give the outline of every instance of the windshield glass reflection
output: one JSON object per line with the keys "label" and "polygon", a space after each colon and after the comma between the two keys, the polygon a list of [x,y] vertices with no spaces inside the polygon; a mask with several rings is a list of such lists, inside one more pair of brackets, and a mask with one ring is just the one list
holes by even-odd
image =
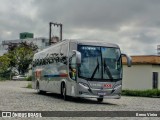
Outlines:
{"label": "windshield glass reflection", "polygon": [[95,46],[79,45],[78,47],[78,51],[81,52],[81,56],[82,62],[81,60],[81,65],[79,68],[79,74],[78,76],[85,79],[90,80],[118,80],[122,78],[122,72],[121,57],[120,50],[117,48],[101,47]]}

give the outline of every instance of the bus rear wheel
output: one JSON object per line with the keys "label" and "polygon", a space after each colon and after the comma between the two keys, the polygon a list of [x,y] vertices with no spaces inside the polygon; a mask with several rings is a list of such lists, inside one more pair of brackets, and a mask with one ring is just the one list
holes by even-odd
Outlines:
{"label": "bus rear wheel", "polygon": [[99,102],[103,102],[103,98],[97,98],[98,103]]}
{"label": "bus rear wheel", "polygon": [[45,91],[40,90],[39,85],[39,83],[37,83],[37,87],[36,87],[38,95],[39,94],[45,94],[47,92]]}

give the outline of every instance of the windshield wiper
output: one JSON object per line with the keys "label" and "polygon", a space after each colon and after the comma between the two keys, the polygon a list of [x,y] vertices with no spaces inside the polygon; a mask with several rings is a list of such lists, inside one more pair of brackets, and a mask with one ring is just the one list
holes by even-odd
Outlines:
{"label": "windshield wiper", "polygon": [[119,61],[121,57],[121,55],[120,55],[116,61]]}
{"label": "windshield wiper", "polygon": [[97,65],[90,79],[91,81],[93,79],[96,72],[98,70],[99,73],[99,62],[97,57]]}
{"label": "windshield wiper", "polygon": [[104,73],[108,73],[107,74],[112,81],[113,79],[113,78],[108,66],[107,65],[105,59],[104,60]]}

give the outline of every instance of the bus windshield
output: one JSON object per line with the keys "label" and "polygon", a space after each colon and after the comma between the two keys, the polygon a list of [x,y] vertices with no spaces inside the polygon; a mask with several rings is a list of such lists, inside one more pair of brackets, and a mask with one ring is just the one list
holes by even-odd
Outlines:
{"label": "bus windshield", "polygon": [[81,52],[81,65],[79,66],[78,75],[81,78],[89,80],[98,81],[96,80],[103,81],[110,81],[121,80],[122,78],[122,68],[121,55],[120,50],[119,48],[111,47],[93,46],[83,45],[78,45],[78,51]]}

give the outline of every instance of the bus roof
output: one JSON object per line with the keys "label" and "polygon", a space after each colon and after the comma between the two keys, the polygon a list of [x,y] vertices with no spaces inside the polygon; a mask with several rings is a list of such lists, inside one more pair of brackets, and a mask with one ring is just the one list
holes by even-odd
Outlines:
{"label": "bus roof", "polygon": [[89,40],[83,39],[66,39],[62,41],[54,44],[46,48],[41,51],[36,53],[35,56],[39,55],[37,54],[45,53],[45,52],[50,50],[51,49],[55,46],[59,46],[59,45],[63,44],[63,43],[68,41],[69,42],[74,42],[78,44],[85,45],[101,46],[111,47],[115,47],[118,48],[120,47],[116,44],[110,43],[105,42],[107,41],[101,40],[91,40],[87,39]]}
{"label": "bus roof", "polygon": [[111,43],[107,43],[107,42],[103,40],[89,39],[91,40],[87,39],[88,40],[84,39],[70,39],[71,42],[77,42],[79,44],[91,45],[100,46],[113,47],[117,47],[118,48],[120,47],[116,44]]}

